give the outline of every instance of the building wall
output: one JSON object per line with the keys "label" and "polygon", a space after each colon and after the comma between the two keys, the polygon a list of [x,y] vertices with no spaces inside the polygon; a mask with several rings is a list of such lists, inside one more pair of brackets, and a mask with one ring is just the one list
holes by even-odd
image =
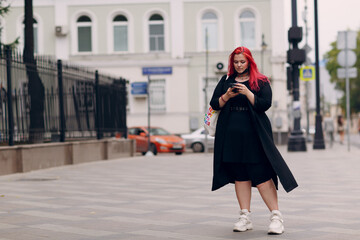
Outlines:
{"label": "building wall", "polygon": [[[172,74],[151,75],[150,79],[165,79],[165,92],[166,112],[151,114],[151,124],[161,126],[174,133],[184,133],[201,126],[206,104],[203,90],[205,77],[218,80],[226,72],[229,53],[236,47],[240,45],[240,29],[238,17],[242,10],[249,9],[256,15],[256,45],[251,49],[259,68],[272,79],[273,98],[278,104],[276,109],[272,108],[267,112],[271,119],[279,114],[283,115],[284,121],[283,131],[287,131],[286,113],[287,97],[285,74],[285,51],[287,47],[285,40],[286,32],[283,26],[282,14],[283,6],[283,0],[263,0],[259,1],[241,0],[230,0],[226,1],[214,0],[128,0],[118,1],[114,0],[34,0],[34,16],[38,18],[41,50],[38,54],[53,55],[57,58],[69,60],[78,64],[96,68],[101,72],[129,79],[128,114],[128,126],[139,125],[147,125],[147,97],[136,97],[131,94],[131,82],[148,82],[148,77],[142,74],[142,68],[147,67],[171,67]],[[201,17],[205,10],[212,10],[218,16],[218,49],[214,51],[209,51],[208,60],[201,46]],[[128,18],[129,30],[129,50],[124,53],[113,53],[112,48],[111,19],[117,13],[122,13]],[[147,21],[151,13],[159,13],[164,17],[165,35],[165,50],[161,52],[148,52],[148,28]],[[77,37],[76,19],[84,13],[92,18],[93,51],[89,53],[77,53]],[[6,27],[6,40],[10,41],[18,36],[20,29],[17,23],[23,14],[23,0],[13,0],[11,13],[5,17]],[[65,36],[55,36],[55,26],[63,26],[67,30]],[[261,34],[264,34],[267,47],[263,52],[261,48]],[[224,63],[224,68],[221,72],[215,67],[218,62]]]}

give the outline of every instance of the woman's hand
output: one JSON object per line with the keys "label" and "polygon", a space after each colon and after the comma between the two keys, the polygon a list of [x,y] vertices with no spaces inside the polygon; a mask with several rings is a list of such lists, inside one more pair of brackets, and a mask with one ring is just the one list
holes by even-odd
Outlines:
{"label": "woman's hand", "polygon": [[247,87],[247,86],[241,83],[236,83],[233,88],[229,88],[227,92],[231,89],[231,91],[237,91],[234,96],[237,96],[238,94],[242,94],[246,96],[252,105],[254,105],[255,99],[254,100],[254,95]]}
{"label": "woman's hand", "polygon": [[251,92],[244,84],[240,83],[235,83],[233,87],[229,88],[227,92],[228,93],[230,89],[231,94],[232,93],[234,93],[230,96],[232,97],[236,96],[240,94],[246,95],[247,96],[250,91],[251,94]]}

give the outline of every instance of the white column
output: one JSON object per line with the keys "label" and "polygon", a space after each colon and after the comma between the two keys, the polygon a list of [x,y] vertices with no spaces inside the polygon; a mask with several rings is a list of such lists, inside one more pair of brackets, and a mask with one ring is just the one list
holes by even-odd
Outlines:
{"label": "white column", "polygon": [[[287,31],[284,24],[285,20],[284,13],[284,0],[271,0],[271,52],[271,66],[272,78],[273,104],[276,100],[277,104],[277,107],[272,107],[270,116],[272,119],[273,123],[278,116],[282,118],[282,125],[281,132],[288,131],[289,121],[288,123],[287,107],[288,99],[287,95],[286,66],[286,52],[288,47],[287,38]],[[273,131],[277,131],[274,124]]]}
{"label": "white column", "polygon": [[55,28],[56,26],[60,26],[64,27],[67,32],[66,36],[56,36],[55,45],[55,54],[57,59],[61,59],[65,60],[69,59],[70,52],[69,43],[69,36],[70,30],[68,24],[68,7],[66,1],[54,1],[55,7],[54,9],[55,13],[55,18],[54,35],[55,33]]}
{"label": "white column", "polygon": [[184,56],[184,17],[183,0],[170,0],[170,4],[171,32],[171,54],[172,58],[183,58]]}

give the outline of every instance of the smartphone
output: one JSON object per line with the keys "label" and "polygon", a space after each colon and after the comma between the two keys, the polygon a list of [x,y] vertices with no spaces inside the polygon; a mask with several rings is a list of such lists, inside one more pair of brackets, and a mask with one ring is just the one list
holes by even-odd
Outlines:
{"label": "smartphone", "polygon": [[238,92],[238,89],[237,88],[233,88],[237,86],[236,84],[238,83],[230,83],[230,87],[235,89],[231,90],[234,92]]}

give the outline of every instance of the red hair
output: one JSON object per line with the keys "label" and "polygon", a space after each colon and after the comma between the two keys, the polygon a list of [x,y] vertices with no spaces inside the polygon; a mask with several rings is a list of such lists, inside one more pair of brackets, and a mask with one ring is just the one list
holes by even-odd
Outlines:
{"label": "red hair", "polygon": [[237,48],[230,54],[229,58],[228,69],[228,74],[226,75],[230,76],[235,75],[236,71],[234,67],[234,55],[239,54],[243,54],[248,61],[248,70],[250,78],[249,79],[249,83],[251,90],[253,90],[257,91],[260,89],[259,85],[259,81],[262,82],[269,82],[268,78],[264,75],[260,73],[249,49],[245,47],[242,46]]}

